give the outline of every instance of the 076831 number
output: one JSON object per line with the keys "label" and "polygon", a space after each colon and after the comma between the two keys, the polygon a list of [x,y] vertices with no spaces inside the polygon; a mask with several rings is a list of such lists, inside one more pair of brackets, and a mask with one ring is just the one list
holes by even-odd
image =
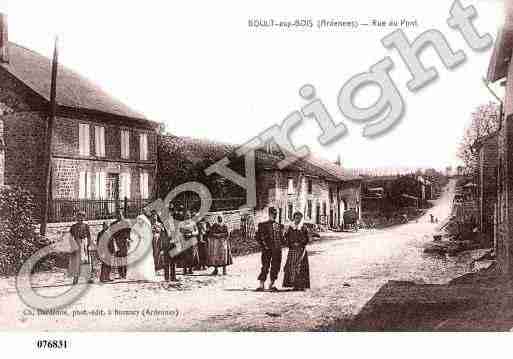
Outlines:
{"label": "076831 number", "polygon": [[37,340],[36,343],[36,347],[39,349],[66,349],[68,348],[68,344],[67,340]]}

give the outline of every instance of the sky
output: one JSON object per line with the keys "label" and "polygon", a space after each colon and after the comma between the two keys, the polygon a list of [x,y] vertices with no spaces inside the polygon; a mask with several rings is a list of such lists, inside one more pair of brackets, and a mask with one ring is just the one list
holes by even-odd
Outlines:
{"label": "sky", "polygon": [[[306,145],[315,153],[333,161],[340,155],[344,166],[356,168],[395,167],[443,167],[457,164],[456,152],[458,143],[475,106],[494,100],[481,81],[487,70],[491,49],[478,53],[469,48],[461,35],[446,25],[452,1],[368,0],[346,1],[261,1],[257,2],[201,1],[174,2],[154,1],[72,1],[0,0],[0,11],[9,14],[9,39],[51,57],[54,35],[59,35],[61,63],[81,73],[130,106],[155,121],[164,122],[168,131],[174,135],[205,138],[232,143],[244,143],[306,104],[298,95],[299,87],[311,83],[336,122],[343,122],[349,127],[349,134],[327,147],[316,142],[321,130],[313,120],[306,120],[293,132],[292,139],[296,146]],[[438,79],[416,93],[410,92],[405,85],[410,76],[399,55],[393,50],[386,50],[379,41],[395,28],[360,27],[356,29],[309,31],[249,28],[248,19],[292,19],[304,17],[353,20],[366,23],[374,19],[405,19],[418,21],[419,27],[404,30],[410,40],[429,29],[441,30],[454,50],[463,50],[468,58],[464,64],[449,72],[431,48],[421,55],[426,65],[434,65],[440,74]],[[388,55],[396,63],[391,75],[406,104],[405,116],[392,131],[376,139],[362,138],[363,125],[345,119],[337,106],[337,97],[342,86],[353,76],[366,70]],[[474,5],[480,15],[474,22],[480,34],[489,33],[495,38],[500,21],[500,1],[462,0],[463,6]],[[361,90],[355,100],[361,105],[370,105],[379,97],[379,91],[370,87]]]}

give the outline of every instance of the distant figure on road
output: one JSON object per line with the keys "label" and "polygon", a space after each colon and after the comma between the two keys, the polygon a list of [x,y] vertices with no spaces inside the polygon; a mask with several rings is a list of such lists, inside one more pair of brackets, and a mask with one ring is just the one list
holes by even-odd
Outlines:
{"label": "distant figure on road", "polygon": [[284,278],[283,287],[291,287],[295,290],[302,290],[310,288],[309,268],[308,255],[306,247],[309,241],[308,229],[302,224],[303,214],[300,212],[295,212],[293,216],[294,223],[289,227],[285,235],[285,240],[289,249],[286,263],[284,269]]}
{"label": "distant figure on road", "polygon": [[283,232],[280,224],[276,223],[277,211],[275,207],[269,207],[269,220],[258,224],[258,229],[256,235],[256,241],[260,244],[262,252],[261,257],[262,265],[261,272],[258,278],[260,285],[256,290],[259,291],[263,291],[270,268],[270,280],[269,291],[278,291],[274,284],[277,278],[281,266],[282,252]]}

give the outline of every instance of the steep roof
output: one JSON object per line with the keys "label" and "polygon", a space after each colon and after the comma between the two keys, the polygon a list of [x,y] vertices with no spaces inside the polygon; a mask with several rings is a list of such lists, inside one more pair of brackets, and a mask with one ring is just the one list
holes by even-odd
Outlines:
{"label": "steep roof", "polygon": [[[124,117],[148,121],[145,116],[133,110],[121,102],[113,97],[94,83],[75,72],[59,64],[58,70],[57,85],[57,101],[58,105],[75,109],[83,109],[97,111]],[[50,100],[51,73],[52,61],[48,58],[38,53],[11,42],[8,43],[9,56],[9,63],[2,63],[0,66],[26,85],[46,100]]]}
{"label": "steep roof", "polygon": [[310,155],[305,159],[312,164],[322,169],[327,172],[332,176],[339,180],[344,181],[360,180],[362,178],[359,176],[354,174],[350,171],[338,165],[323,158],[318,157]]}
{"label": "steep roof", "polygon": [[[162,136],[160,150],[168,152],[174,152],[172,158],[177,161],[186,161],[193,164],[209,165],[214,163],[227,156],[231,158],[238,146],[209,140],[188,137],[166,136]],[[325,160],[313,156],[309,156],[287,166],[284,170],[302,172],[309,175],[327,178],[332,181],[344,181],[359,180],[360,176],[354,176],[343,169]],[[262,170],[281,170],[278,165],[283,158],[283,155],[272,153],[262,150],[257,150],[255,155],[256,159],[256,168]]]}
{"label": "steep roof", "polygon": [[506,11],[505,23],[498,33],[490,61],[487,76],[488,81],[494,82],[507,76],[508,66],[511,60],[513,49],[513,14],[512,12],[513,8],[508,7]]}

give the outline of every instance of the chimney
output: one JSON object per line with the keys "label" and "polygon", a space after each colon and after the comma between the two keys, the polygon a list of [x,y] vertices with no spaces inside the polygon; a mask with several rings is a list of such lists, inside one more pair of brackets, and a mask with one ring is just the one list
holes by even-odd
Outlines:
{"label": "chimney", "polygon": [[340,154],[337,156],[337,161],[336,159],[335,164],[339,166],[340,167],[342,167],[342,162]]}
{"label": "chimney", "polygon": [[9,63],[8,38],[8,26],[7,15],[2,13],[0,13],[0,63]]}

